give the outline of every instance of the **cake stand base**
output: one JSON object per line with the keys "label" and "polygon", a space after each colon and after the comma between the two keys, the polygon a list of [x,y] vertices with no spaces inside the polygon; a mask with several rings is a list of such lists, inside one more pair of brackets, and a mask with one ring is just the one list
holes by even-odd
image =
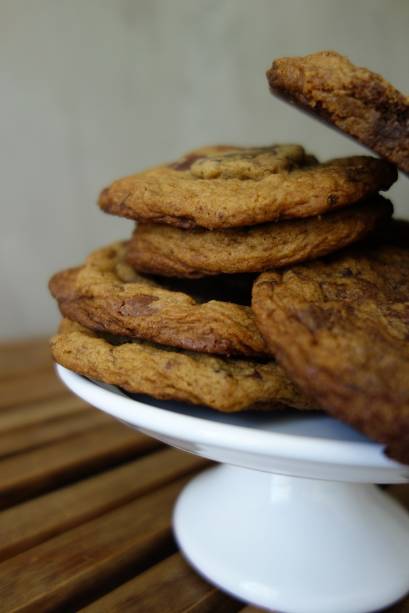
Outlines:
{"label": "cake stand base", "polygon": [[224,465],[204,471],[190,482],[179,497],[174,511],[174,527],[177,540],[186,558],[209,581],[240,599],[265,608],[288,613],[366,613],[379,610],[404,596],[409,590],[409,515],[394,501],[374,485],[325,481],[275,475]]}

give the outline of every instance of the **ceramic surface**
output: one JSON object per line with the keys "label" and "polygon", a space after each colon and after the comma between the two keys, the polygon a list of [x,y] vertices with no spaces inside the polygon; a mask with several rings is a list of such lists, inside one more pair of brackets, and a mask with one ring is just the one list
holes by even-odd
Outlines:
{"label": "ceramic surface", "polygon": [[175,447],[224,463],[279,474],[313,478],[355,482],[390,483],[409,481],[409,466],[404,466],[389,459],[383,453],[382,446],[372,442],[344,424],[323,414],[314,415],[288,411],[275,414],[249,412],[234,414],[223,414],[209,409],[171,401],[159,401],[146,396],[128,396],[117,388],[88,380],[58,365],[58,373],[67,386],[75,393],[91,404],[134,427]]}
{"label": "ceramic surface", "polygon": [[383,608],[403,596],[409,589],[409,515],[394,501],[371,483],[396,483],[409,481],[409,468],[386,458],[382,448],[336,420],[324,415],[310,415],[294,412],[267,414],[244,413],[229,415],[176,402],[164,402],[143,396],[128,396],[117,388],[91,381],[57,365],[58,373],[67,386],[84,400],[135,428],[178,448],[227,464],[204,472],[192,480],[179,497],[174,514],[174,526],[176,537],[185,556],[200,573],[219,587],[244,600],[271,610],[289,613],[365,613]]}
{"label": "ceramic surface", "polygon": [[178,499],[174,515],[175,535],[188,561],[208,580],[244,600],[275,611],[290,613],[367,613],[383,608],[405,595],[409,588],[409,516],[396,502],[373,485],[322,481],[274,475],[227,466],[221,466],[203,472],[189,483]]}

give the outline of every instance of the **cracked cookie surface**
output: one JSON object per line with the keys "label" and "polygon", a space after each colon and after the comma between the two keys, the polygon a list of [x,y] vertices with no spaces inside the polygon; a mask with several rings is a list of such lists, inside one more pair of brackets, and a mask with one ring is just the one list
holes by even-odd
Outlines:
{"label": "cracked cookie surface", "polygon": [[126,243],[116,243],[91,253],[82,267],[65,270],[54,275],[50,281],[50,290],[58,302],[63,315],[91,329],[129,337],[141,338],[163,344],[196,351],[226,355],[263,356],[270,354],[256,326],[253,313],[250,307],[253,277],[247,276],[223,277],[210,281],[184,282],[155,280],[139,275],[125,262]]}
{"label": "cracked cookie surface", "polygon": [[388,456],[409,464],[409,239],[408,224],[394,222],[384,244],[370,244],[325,259],[298,266],[283,272],[270,272],[261,274],[253,288],[253,306],[259,326],[271,349],[294,381],[325,410],[376,440],[386,445]]}
{"label": "cracked cookie surface", "polygon": [[356,139],[384,158],[394,163],[405,172],[409,174],[409,97],[402,94],[381,76],[365,68],[355,66],[343,55],[329,50],[301,57],[286,57],[275,60],[267,74],[271,92],[310,112]]}
{"label": "cracked cookie surface", "polygon": [[144,222],[162,223],[189,229],[197,226],[209,229],[217,229],[253,225],[285,218],[299,218],[312,216],[355,203],[369,195],[388,188],[397,179],[396,168],[384,161],[367,156],[358,156],[336,159],[320,164],[299,145],[273,145],[269,147],[253,148],[218,146],[201,148],[188,153],[177,162],[156,167],[116,181],[102,191],[99,198],[99,205],[106,212]]}
{"label": "cracked cookie surface", "polygon": [[141,272],[180,277],[195,278],[223,273],[253,273],[281,267],[322,256],[342,248],[364,237],[380,224],[388,219],[392,212],[392,204],[380,196],[375,196],[362,203],[318,217],[269,223],[242,229],[208,230],[198,229],[186,230],[162,224],[138,224],[133,236],[128,245],[127,260],[135,269]]}
{"label": "cracked cookie surface", "polygon": [[54,359],[63,366],[81,374],[109,384],[116,385],[130,392],[145,394],[161,399],[170,399],[202,405],[226,412],[234,412],[249,409],[276,410],[288,407],[303,409],[312,409],[311,403],[288,378],[279,365],[273,361],[264,364],[243,360],[233,360],[196,353],[174,350],[142,341],[124,342],[114,344],[74,322],[64,319],[58,332],[51,340],[51,348]]}

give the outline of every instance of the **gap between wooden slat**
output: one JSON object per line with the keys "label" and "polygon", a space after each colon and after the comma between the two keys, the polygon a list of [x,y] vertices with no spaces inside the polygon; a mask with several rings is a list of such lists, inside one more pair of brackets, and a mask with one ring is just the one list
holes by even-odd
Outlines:
{"label": "gap between wooden slat", "polygon": [[74,527],[86,522],[145,494],[208,465],[207,460],[169,448],[164,448],[114,469],[57,490],[4,511],[0,512],[0,560],[6,559]]}
{"label": "gap between wooden slat", "polygon": [[[160,613],[166,604],[167,609],[173,613],[209,613],[227,611],[240,611],[240,613],[263,613],[264,609],[250,605],[246,605],[225,595],[201,579],[177,554],[141,574],[133,578],[106,595],[81,609],[81,613],[112,613],[138,610],[153,613]],[[409,507],[409,488],[405,485],[399,485],[390,487],[390,493]],[[392,613],[409,613],[409,600],[406,599],[386,611]]]}
{"label": "gap between wooden slat", "polygon": [[0,381],[5,378],[18,376],[22,373],[31,370],[35,370],[51,364],[52,360],[49,347],[49,342],[47,338],[3,342],[0,343]]}
{"label": "gap between wooden slat", "polygon": [[48,355],[47,359],[32,365],[25,365],[24,356],[22,360],[21,367],[17,370],[12,372],[5,370],[0,373],[0,385],[16,383],[27,377],[34,375],[38,373],[51,372],[54,370],[54,363],[50,355]]}
{"label": "gap between wooden slat", "polygon": [[45,400],[52,397],[66,395],[70,393],[59,379],[51,367],[48,367],[43,370],[31,371],[19,377],[8,380],[0,381],[0,409],[5,409],[41,400]]}
{"label": "gap between wooden slat", "polygon": [[80,613],[122,613],[128,611],[137,611],[153,613],[162,613],[166,611],[178,613],[235,613],[244,606],[240,602],[226,595],[197,575],[193,569],[184,561],[180,554],[174,554],[111,592],[82,609]]}
{"label": "gap between wooden slat", "polygon": [[113,424],[115,419],[101,412],[89,409],[91,410],[72,415],[64,416],[38,423],[3,433],[0,430],[0,470],[1,468],[1,460],[7,457],[38,448],[60,441],[66,440],[90,429],[106,424]]}
{"label": "gap between wooden slat", "polygon": [[[26,424],[30,423],[29,411],[30,407],[25,406],[28,402],[37,404],[38,414],[38,419],[47,419],[49,414],[49,405],[54,402],[64,403],[79,402],[73,399],[58,380],[52,371],[47,339],[35,339],[29,341],[4,343],[0,343],[0,409],[16,407],[16,411],[20,410],[22,419],[26,413],[27,419]],[[26,505],[34,505],[40,500],[56,496],[60,493],[71,488],[81,487],[86,481],[81,482],[23,504],[1,514],[13,513]],[[409,489],[405,486],[394,486],[388,490],[409,507]],[[393,613],[409,613],[409,601],[405,600],[389,610]],[[13,423],[19,423],[11,417],[11,411],[0,411],[0,432],[2,428],[1,418],[8,413],[9,425],[4,428],[14,428]],[[242,613],[261,613],[262,610],[251,606],[241,608]],[[40,408],[41,400],[46,404],[43,413]],[[118,471],[132,465],[130,464],[108,472]],[[107,473],[93,478],[91,480],[104,478]],[[134,463],[150,460],[149,456]],[[75,413],[77,409],[73,408],[67,413]],[[192,611],[199,612],[196,607]]]}
{"label": "gap between wooden slat", "polygon": [[0,564],[0,602],[4,612],[37,612],[59,611],[89,594],[96,595],[98,591],[103,592],[105,583],[119,578],[131,567],[139,564],[161,550],[171,537],[171,514],[177,496],[186,482],[185,478],[127,504],[96,519],[81,525]]}
{"label": "gap between wooden slat", "polygon": [[70,415],[76,414],[80,415],[86,411],[97,411],[95,409],[72,394],[64,394],[64,395],[49,399],[3,410],[0,411],[0,434],[13,430],[38,424],[39,425],[48,420]]}
{"label": "gap between wooden slat", "polygon": [[0,463],[0,509],[6,507],[87,476],[142,454],[161,445],[158,441],[136,432],[115,421],[106,425],[100,426],[71,438],[48,445],[42,448],[26,452],[14,457],[4,459]]}

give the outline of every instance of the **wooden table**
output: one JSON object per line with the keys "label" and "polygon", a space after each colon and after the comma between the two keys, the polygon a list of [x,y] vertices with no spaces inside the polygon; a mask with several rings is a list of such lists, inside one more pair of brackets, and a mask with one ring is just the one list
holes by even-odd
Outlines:
{"label": "wooden table", "polygon": [[[171,511],[178,494],[190,477],[209,463],[195,456],[176,451],[126,427],[74,397],[56,378],[45,339],[0,344],[0,612],[85,611],[89,612],[194,613],[256,613],[257,609],[233,599],[205,582],[184,562],[173,539],[171,527]],[[409,489],[405,486],[393,486],[389,491],[409,507]],[[409,612],[409,599],[391,609],[395,613]]]}

